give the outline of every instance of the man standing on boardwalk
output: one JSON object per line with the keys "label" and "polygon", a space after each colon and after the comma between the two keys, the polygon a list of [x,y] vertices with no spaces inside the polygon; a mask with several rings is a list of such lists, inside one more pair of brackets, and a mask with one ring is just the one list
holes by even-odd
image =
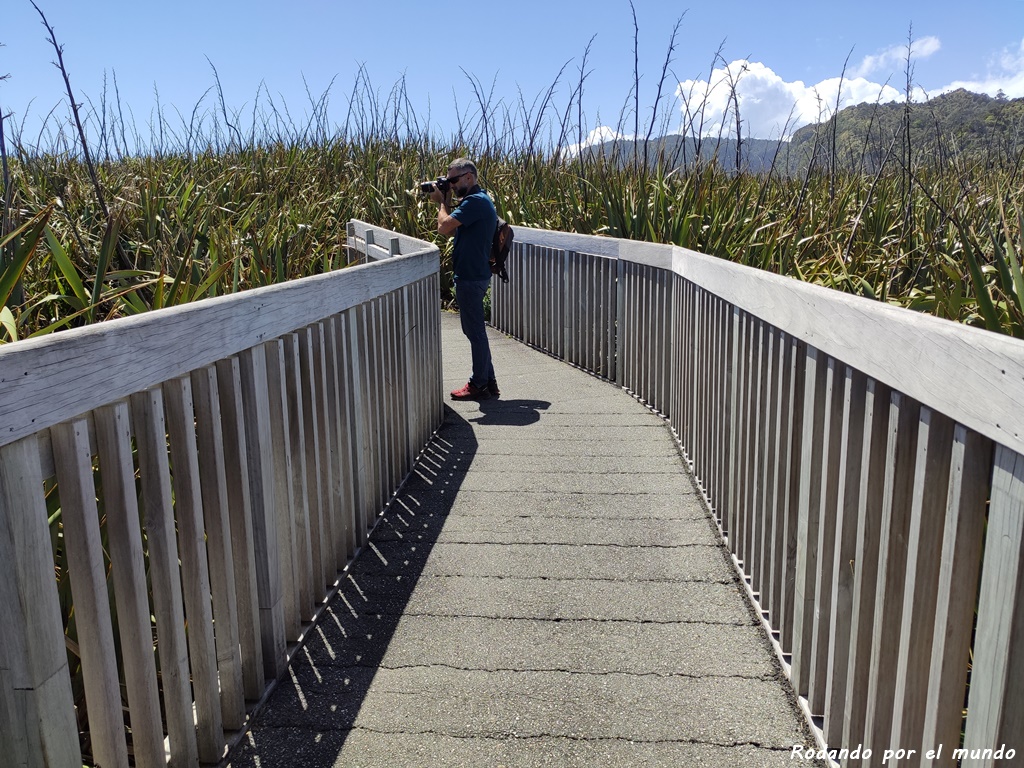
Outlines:
{"label": "man standing on boardwalk", "polygon": [[[500,394],[494,373],[484,319],[484,300],[491,278],[489,259],[492,241],[497,223],[497,213],[491,198],[479,185],[476,165],[467,158],[459,158],[450,164],[447,172],[448,188],[443,193],[436,184],[430,196],[438,205],[438,232],[446,237],[454,234],[453,263],[456,297],[463,332],[469,340],[472,352],[472,373],[466,385],[451,392],[451,398],[457,400],[483,400]],[[453,194],[461,199],[458,206],[451,210]]]}

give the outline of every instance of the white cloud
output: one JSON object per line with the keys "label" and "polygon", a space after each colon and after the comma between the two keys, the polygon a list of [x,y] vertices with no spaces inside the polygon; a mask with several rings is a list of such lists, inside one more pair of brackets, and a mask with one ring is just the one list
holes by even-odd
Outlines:
{"label": "white cloud", "polygon": [[[893,73],[904,71],[907,57],[907,43],[902,43],[893,46],[878,54],[866,56],[857,67],[852,70],[851,74],[855,77],[865,77],[877,73],[881,73],[887,76]],[[927,36],[917,40],[912,41],[910,50],[912,62],[929,57],[940,50],[941,44],[939,38],[932,36]]]}
{"label": "white cloud", "polygon": [[621,133],[608,126],[599,126],[591,130],[581,144],[572,144],[565,147],[561,150],[568,156],[573,157],[577,155],[583,148],[619,139],[632,139],[634,135]]}
{"label": "white cloud", "polygon": [[901,93],[891,86],[875,83],[862,77],[830,78],[810,86],[800,81],[787,82],[763,63],[737,60],[713,71],[710,80],[688,80],[679,83],[676,94],[681,101],[683,132],[712,136],[720,134],[734,137],[737,101],[743,136],[761,138],[788,138],[797,129],[809,123],[827,119],[835,109],[839,97],[839,109],[855,104],[878,101],[887,102],[901,98]]}
{"label": "white cloud", "polygon": [[1005,49],[996,56],[989,66],[989,71],[983,79],[955,81],[932,92],[934,94],[947,92],[961,88],[974,92],[994,96],[1001,90],[1007,98],[1017,98],[1024,97],[1024,40],[1022,40],[1020,46],[1014,49],[1010,48]]}
{"label": "white cloud", "polygon": [[[802,126],[828,119],[836,110],[863,103],[901,101],[906,97],[902,89],[867,78],[866,74],[873,71],[883,73],[888,64],[901,71],[905,62],[906,44],[867,58],[844,78],[832,77],[810,85],[798,80],[788,82],[763,63],[739,59],[714,70],[709,79],[686,80],[678,83],[675,96],[680,100],[681,117],[680,132],[710,136],[735,136],[735,108],[738,101],[743,137],[787,139]],[[1023,39],[1019,46],[1007,48],[992,57],[986,76],[971,80],[960,80],[926,91],[916,85],[911,95],[913,101],[922,102],[933,96],[961,88],[994,96],[1001,90],[1007,98],[1024,98],[1024,43]],[[915,59],[927,57],[940,50],[940,40],[934,36],[914,41],[912,54]],[[603,125],[590,131],[582,147],[617,138],[631,138]],[[577,153],[580,147],[574,144],[568,151]]]}

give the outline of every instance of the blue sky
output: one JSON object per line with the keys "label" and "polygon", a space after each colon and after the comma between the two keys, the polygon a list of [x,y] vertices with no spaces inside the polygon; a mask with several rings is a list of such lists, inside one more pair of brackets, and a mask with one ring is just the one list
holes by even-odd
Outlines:
{"label": "blue sky", "polygon": [[[139,0],[36,0],[56,32],[78,101],[100,103],[105,77],[111,101],[115,78],[123,107],[141,133],[147,132],[159,98],[169,125],[218,108],[211,63],[217,69],[228,110],[246,115],[271,99],[298,123],[311,111],[307,88],[316,100],[328,90],[330,121],[343,122],[360,68],[384,102],[400,78],[417,117],[443,138],[475,116],[474,82],[512,115],[533,111],[564,65],[550,113],[563,111],[579,79],[583,53],[592,39],[582,100],[584,131],[606,136],[625,118],[622,133],[632,133],[633,21],[628,0],[483,2],[440,5],[402,0],[372,2],[188,0],[160,4]],[[841,103],[902,98],[907,35],[912,26],[915,95],[918,99],[960,86],[994,95],[1000,88],[1009,97],[1024,97],[1024,0],[864,0],[855,4],[830,0],[693,4],[634,0],[639,33],[641,133],[645,133],[674,23],[682,16],[664,95],[669,129],[678,129],[685,103],[705,102],[705,132],[730,122],[722,80],[736,82],[746,136],[778,137],[828,111],[836,101],[838,78],[849,55]],[[29,0],[5,0],[0,42],[0,108],[27,142],[37,135],[50,112],[50,126],[68,118],[67,99],[38,15]]]}

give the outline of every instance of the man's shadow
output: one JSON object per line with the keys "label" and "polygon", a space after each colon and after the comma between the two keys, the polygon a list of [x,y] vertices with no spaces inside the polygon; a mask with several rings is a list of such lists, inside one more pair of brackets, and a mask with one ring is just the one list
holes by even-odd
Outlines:
{"label": "man's shadow", "polygon": [[482,425],[515,426],[526,426],[538,422],[542,411],[547,409],[551,406],[551,402],[540,400],[492,398],[478,402],[481,415],[468,421]]}

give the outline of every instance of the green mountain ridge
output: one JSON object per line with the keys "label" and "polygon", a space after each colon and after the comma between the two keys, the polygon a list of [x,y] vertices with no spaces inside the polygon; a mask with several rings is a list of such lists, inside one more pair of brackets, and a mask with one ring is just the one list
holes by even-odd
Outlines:
{"label": "green mountain ridge", "polygon": [[805,173],[812,160],[815,168],[874,173],[884,165],[908,162],[915,167],[952,162],[999,167],[1020,165],[1024,151],[1024,98],[993,97],[958,89],[920,103],[892,102],[881,104],[864,103],[844,108],[831,120],[798,129],[789,140],[742,139],[738,153],[735,138],[688,138],[677,134],[662,136],[649,142],[628,140],[609,141],[589,148],[583,155],[606,158],[621,166],[632,163],[654,165],[660,160],[664,168],[692,167],[699,156],[702,163],[715,163],[729,172],[738,169],[754,173],[776,172],[793,175]]}

